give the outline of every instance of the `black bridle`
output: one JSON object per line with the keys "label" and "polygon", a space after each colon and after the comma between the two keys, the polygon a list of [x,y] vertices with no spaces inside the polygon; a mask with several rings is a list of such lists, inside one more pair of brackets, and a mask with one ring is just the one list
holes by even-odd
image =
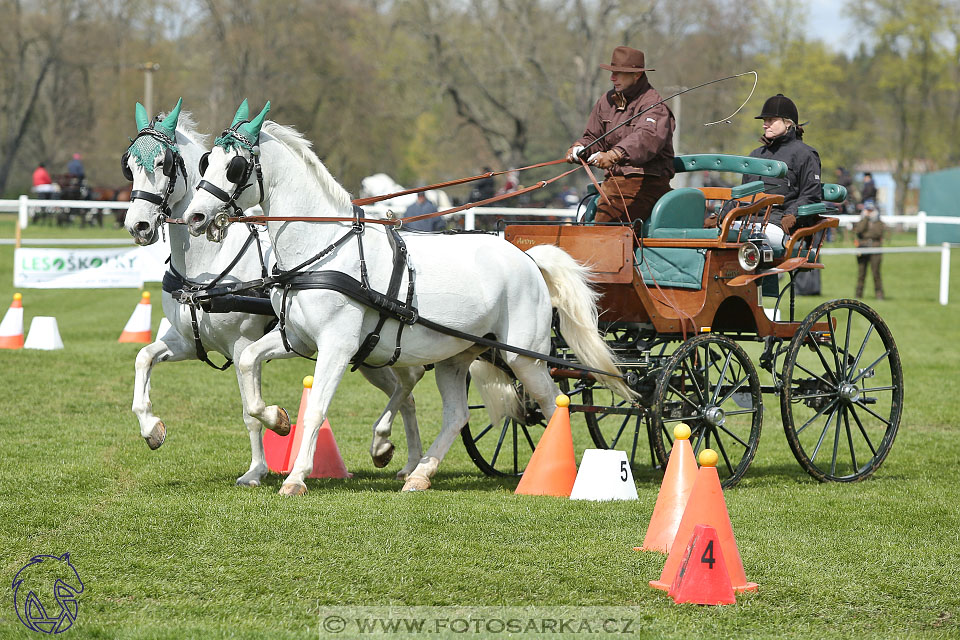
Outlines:
{"label": "black bridle", "polygon": [[[187,181],[187,175],[183,159],[176,147],[176,142],[161,132],[151,127],[142,130],[131,143],[131,148],[139,137],[147,136],[155,139],[164,146],[164,158],[161,164],[162,173],[169,178],[163,194],[140,190],[131,191],[130,201],[132,202],[138,199],[145,200],[157,206],[159,210],[155,224],[155,228],[159,228],[164,218],[169,217],[171,212],[169,201],[176,187],[178,173],[182,175],[185,185]],[[130,153],[128,148],[121,158],[121,169],[124,176],[128,181],[133,181],[133,175],[128,163]]]}
{"label": "black bridle", "polygon": [[[236,185],[231,195],[215,185],[205,180],[201,180],[197,186],[197,190],[203,189],[224,203],[223,210],[230,209],[238,217],[243,217],[243,210],[236,202],[243,192],[252,185],[250,178],[255,172],[259,191],[258,204],[262,204],[264,195],[262,169],[260,163],[258,141],[250,141],[238,131],[239,127],[248,121],[240,121],[230,128],[222,132],[220,138],[233,137],[239,142],[236,146],[244,147],[250,150],[252,162],[240,153],[231,159],[227,166],[226,175],[227,180]],[[200,176],[204,175],[209,163],[210,152],[206,152],[201,158],[199,166]]]}

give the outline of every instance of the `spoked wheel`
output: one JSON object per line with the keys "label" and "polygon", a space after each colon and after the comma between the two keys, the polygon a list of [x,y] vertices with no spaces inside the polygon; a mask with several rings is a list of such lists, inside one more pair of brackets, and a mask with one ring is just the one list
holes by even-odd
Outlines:
{"label": "spoked wheel", "polygon": [[723,488],[732,487],[741,479],[754,457],[759,440],[763,413],[760,382],[756,369],[743,349],[733,339],[717,334],[703,334],[683,342],[667,363],[658,379],[652,418],[650,438],[659,455],[666,457],[672,447],[674,429],[681,421],[691,428],[690,442],[695,453],[706,448],[714,449],[720,457],[717,466]]}
{"label": "spoked wheel", "polygon": [[582,406],[571,406],[575,411],[582,411],[592,440],[597,447],[603,449],[617,449],[625,451],[632,467],[637,471],[641,465],[648,464],[654,468],[660,468],[665,462],[665,458],[658,458],[655,449],[650,445],[647,435],[649,431],[647,409],[634,403],[626,401],[601,384],[594,384],[582,388]]}
{"label": "spoked wheel", "polygon": [[[535,402],[523,392],[523,385],[515,380],[513,385],[522,403],[522,418],[504,417],[495,424],[491,423],[483,398],[467,377],[468,402],[470,421],[461,429],[461,436],[468,455],[481,471],[489,476],[514,477],[521,476],[546,427],[547,423]],[[566,382],[561,380],[561,388],[564,393],[568,393]],[[571,402],[577,402],[576,391],[571,391]]]}
{"label": "spoked wheel", "polygon": [[903,388],[902,370],[898,349],[887,326],[874,310],[857,300],[844,299],[827,302],[809,314],[792,339],[784,362],[781,399],[781,412],[787,440],[797,460],[816,480],[849,482],[863,479],[875,472],[889,452],[897,432],[902,412]]}

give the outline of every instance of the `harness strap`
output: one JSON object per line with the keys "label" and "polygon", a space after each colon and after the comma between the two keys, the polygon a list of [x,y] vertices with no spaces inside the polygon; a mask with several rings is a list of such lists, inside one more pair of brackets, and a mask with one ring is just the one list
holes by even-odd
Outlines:
{"label": "harness strap", "polygon": [[230,367],[233,363],[233,359],[227,358],[222,366],[215,365],[208,357],[207,352],[202,343],[200,336],[196,309],[198,305],[190,304],[189,307],[191,315],[191,322],[194,335],[194,339],[197,357],[202,361],[218,371],[223,371]]}
{"label": "harness strap", "polygon": [[364,288],[358,280],[344,273],[335,271],[318,271],[295,274],[288,285],[300,289],[329,289],[350,297],[361,303],[387,313],[394,319],[409,325],[418,324],[440,333],[488,347],[510,352],[540,360],[555,365],[612,377],[623,378],[621,374],[609,372],[573,363],[567,360],[510,345],[488,338],[471,334],[447,327],[421,317],[415,308],[409,307],[397,300],[391,300],[382,294]]}

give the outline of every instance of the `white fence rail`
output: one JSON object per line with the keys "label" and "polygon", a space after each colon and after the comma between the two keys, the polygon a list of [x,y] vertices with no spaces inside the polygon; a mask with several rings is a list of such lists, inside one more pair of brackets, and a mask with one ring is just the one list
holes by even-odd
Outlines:
{"label": "white fence rail", "polygon": [[[950,258],[951,245],[945,242],[939,247],[926,247],[927,224],[960,225],[960,217],[930,216],[920,211],[916,216],[893,215],[880,217],[885,224],[917,229],[917,247],[845,248],[824,248],[820,253],[827,255],[870,253],[892,254],[896,253],[941,252],[939,303],[943,305],[948,305]],[[130,202],[50,200],[31,199],[24,195],[16,200],[0,200],[0,212],[17,212],[21,229],[30,225],[30,209],[48,207],[115,209],[127,209]],[[548,217],[573,220],[576,216],[576,211],[571,209],[496,207],[478,207],[455,214],[457,218],[463,217],[465,230],[475,230],[477,216],[505,216],[529,218]],[[74,239],[70,240],[22,240],[21,244],[44,245],[95,245],[99,246],[128,244],[127,241],[112,239]],[[364,208],[368,212],[375,215],[386,215],[391,208],[376,204]],[[849,229],[860,217],[856,215],[838,215],[841,225]],[[14,240],[0,239],[0,244],[12,244]]]}

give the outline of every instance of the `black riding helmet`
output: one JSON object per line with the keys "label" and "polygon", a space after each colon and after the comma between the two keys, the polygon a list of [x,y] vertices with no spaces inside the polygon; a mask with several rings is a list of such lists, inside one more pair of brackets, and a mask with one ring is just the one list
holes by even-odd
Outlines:
{"label": "black riding helmet", "polygon": [[775,118],[785,118],[797,123],[799,122],[798,110],[794,102],[780,93],[775,96],[768,98],[764,104],[760,114],[754,119]]}

